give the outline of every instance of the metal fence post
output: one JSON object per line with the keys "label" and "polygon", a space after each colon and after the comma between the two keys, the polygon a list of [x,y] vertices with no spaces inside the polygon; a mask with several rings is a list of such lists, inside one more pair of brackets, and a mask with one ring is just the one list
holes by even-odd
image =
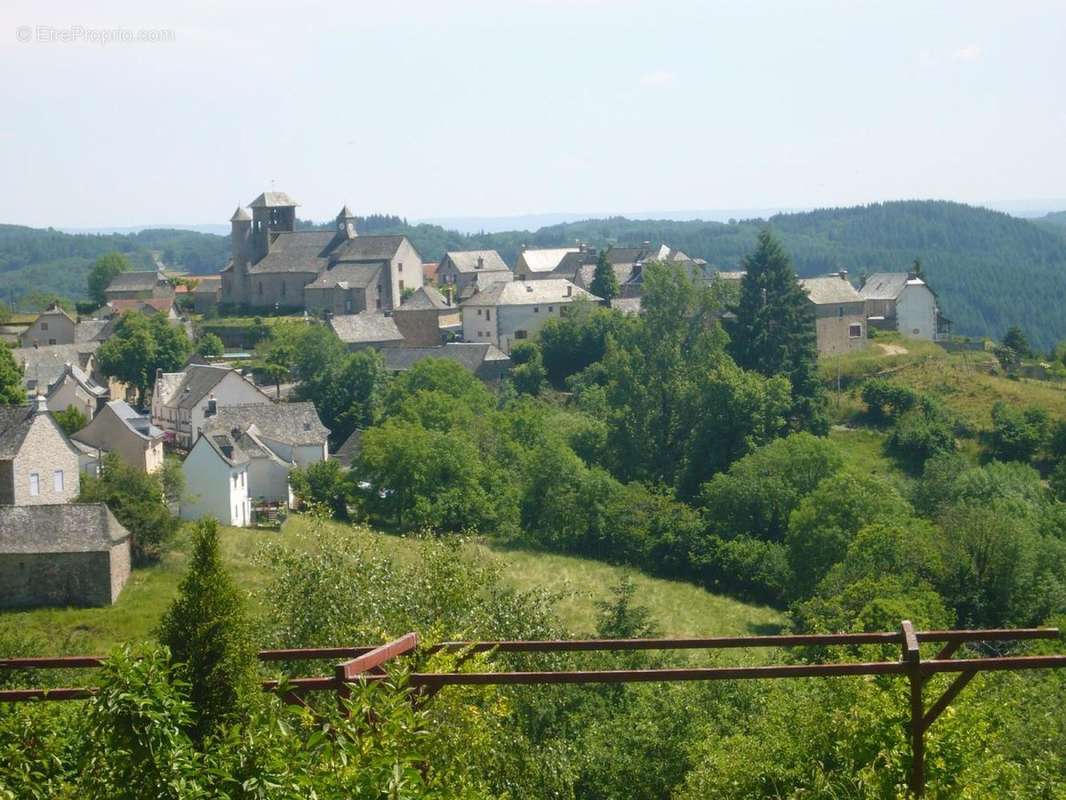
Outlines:
{"label": "metal fence post", "polygon": [[912,794],[916,797],[923,797],[925,786],[924,717],[924,706],[922,689],[924,681],[920,671],[921,663],[919,645],[912,623],[908,620],[903,620],[901,625],[902,645],[902,660],[907,666],[910,689],[910,738],[912,754],[912,760],[909,783]]}

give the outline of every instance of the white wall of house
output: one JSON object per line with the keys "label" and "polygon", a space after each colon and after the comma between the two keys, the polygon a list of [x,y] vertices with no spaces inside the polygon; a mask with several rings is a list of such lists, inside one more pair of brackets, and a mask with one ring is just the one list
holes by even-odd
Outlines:
{"label": "white wall of house", "polygon": [[224,461],[205,439],[200,438],[193,447],[182,466],[186,484],[185,492],[180,505],[181,519],[194,520],[210,515],[223,524],[236,527],[245,527],[250,523],[251,509],[248,491],[249,487],[248,463],[231,466]]}
{"label": "white wall of house", "polygon": [[907,284],[896,301],[897,329],[904,337],[920,339],[934,340],[937,336],[937,309],[935,296],[928,286],[915,284]]}
{"label": "white wall of house", "polygon": [[493,342],[506,353],[510,353],[511,348],[515,342],[534,337],[548,320],[559,317],[565,305],[569,305],[569,301],[543,303],[532,305],[512,305],[502,306],[497,309],[498,317],[498,332],[499,342]]}
{"label": "white wall of house", "polygon": [[70,344],[74,343],[75,337],[75,322],[63,312],[55,311],[41,313],[35,321],[20,335],[19,346],[24,347]]}
{"label": "white wall of house", "polygon": [[289,484],[289,467],[273,459],[256,457],[251,459],[248,467],[249,493],[252,499],[278,503],[284,503],[288,506],[292,506],[292,496]]}
{"label": "white wall of house", "polygon": [[192,446],[203,428],[208,410],[209,399],[214,398],[217,408],[246,404],[265,404],[274,402],[271,398],[248,380],[236,372],[232,371],[225,375],[208,395],[201,399],[195,406],[185,409],[179,407],[180,399],[180,392],[170,399],[166,405],[153,399],[152,420],[153,424],[165,431],[173,432],[179,445],[187,448]]}
{"label": "white wall of house", "polygon": [[489,342],[499,347],[499,340],[497,322],[497,309],[493,307],[485,307],[464,305],[461,310],[462,316],[463,339],[468,342]]}
{"label": "white wall of house", "polygon": [[409,289],[416,290],[422,287],[424,278],[421,258],[410,242],[405,239],[397,250],[390,263],[391,301],[392,307],[397,307],[401,305],[403,291]]}
{"label": "white wall of house", "polygon": [[51,391],[47,398],[49,409],[53,411],[62,411],[72,406],[77,408],[91,421],[96,411],[97,398],[86,391],[76,379],[67,373],[61,383]]}
{"label": "white wall of house", "polygon": [[269,432],[257,431],[257,436],[265,444],[283,461],[292,462],[301,467],[309,464],[327,460],[328,456],[328,444],[324,442],[316,444],[294,446],[270,437]]}

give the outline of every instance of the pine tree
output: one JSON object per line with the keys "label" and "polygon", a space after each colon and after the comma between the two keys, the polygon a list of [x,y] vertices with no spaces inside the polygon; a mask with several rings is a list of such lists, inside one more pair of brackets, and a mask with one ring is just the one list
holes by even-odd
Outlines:
{"label": "pine tree", "polygon": [[6,405],[21,404],[26,402],[27,396],[26,390],[23,385],[23,376],[21,367],[17,364],[10,349],[4,346],[0,351],[0,404]]}
{"label": "pine tree", "polygon": [[617,277],[607,258],[606,250],[601,250],[598,259],[593,279],[589,288],[592,294],[608,301],[618,296],[620,289]]}
{"label": "pine tree", "polygon": [[190,567],[179,587],[179,593],[162,620],[158,635],[159,641],[169,647],[174,661],[185,665],[196,718],[192,733],[201,738],[217,729],[220,724],[245,717],[261,694],[257,676],[257,657],[250,626],[239,590],[222,563],[217,522],[209,518],[198,523],[194,533],[194,546]]}
{"label": "pine tree", "polygon": [[780,243],[766,228],[759,233],[756,250],[744,259],[745,275],[741,283],[741,295],[736,310],[736,319],[730,326],[730,353],[739,366],[768,376],[785,375],[791,382],[794,401],[793,420],[798,427],[822,434],[827,428],[822,389],[817,377],[817,343],[814,310],[798,280],[790,258]]}

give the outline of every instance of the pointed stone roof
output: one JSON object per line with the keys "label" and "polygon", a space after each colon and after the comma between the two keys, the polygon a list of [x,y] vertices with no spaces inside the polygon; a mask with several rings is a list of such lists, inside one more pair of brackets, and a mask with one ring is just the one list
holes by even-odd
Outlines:
{"label": "pointed stone roof", "polygon": [[272,207],[295,207],[299,205],[296,201],[283,192],[271,192],[262,192],[250,205],[249,208]]}
{"label": "pointed stone roof", "polygon": [[250,214],[244,207],[238,206],[230,220],[231,222],[242,221],[251,221],[252,218]]}
{"label": "pointed stone roof", "polygon": [[442,310],[450,307],[444,297],[436,288],[427,285],[423,285],[401,305],[399,310]]}
{"label": "pointed stone roof", "polygon": [[356,217],[355,216],[346,203],[337,216],[340,218],[348,219]]}

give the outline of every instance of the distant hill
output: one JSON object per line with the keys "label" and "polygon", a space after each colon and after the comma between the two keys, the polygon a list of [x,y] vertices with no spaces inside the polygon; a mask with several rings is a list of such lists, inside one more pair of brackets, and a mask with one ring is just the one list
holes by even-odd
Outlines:
{"label": "distant hill", "polygon": [[[597,246],[665,242],[722,269],[737,269],[744,255],[752,250],[758,230],[767,224],[781,236],[802,277],[848,268],[857,282],[863,272],[907,269],[919,257],[955,331],[964,335],[1001,337],[1011,324],[1021,324],[1034,344],[1045,349],[1066,338],[1066,211],[1029,221],[979,207],[940,201],[901,201],[846,208],[828,209],[731,222],[656,220],[634,220],[621,217],[561,223],[530,231],[465,234],[428,223],[412,224],[399,216],[375,215],[356,221],[362,234],[407,234],[425,260],[438,261],[447,250],[492,248],[513,265],[522,246],[558,246],[583,241]],[[101,253],[119,249],[140,266],[149,266],[156,252],[166,265],[196,273],[216,272],[228,259],[228,238],[186,230],[155,229],[124,235],[74,235],[15,226],[0,226],[0,296],[6,301],[12,288],[18,296],[33,289],[54,291],[77,298],[85,295],[85,277],[93,260]]]}

